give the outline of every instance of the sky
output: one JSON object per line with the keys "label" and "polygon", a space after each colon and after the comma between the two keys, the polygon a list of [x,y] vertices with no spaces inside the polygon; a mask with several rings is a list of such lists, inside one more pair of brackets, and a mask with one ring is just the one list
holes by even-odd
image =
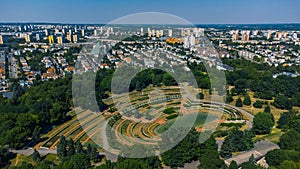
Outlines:
{"label": "sky", "polygon": [[0,0],[0,22],[39,22],[89,24],[106,24],[118,18],[135,13],[148,12],[158,12],[171,14],[185,19],[194,24],[255,24],[278,23],[300,23],[300,0]]}

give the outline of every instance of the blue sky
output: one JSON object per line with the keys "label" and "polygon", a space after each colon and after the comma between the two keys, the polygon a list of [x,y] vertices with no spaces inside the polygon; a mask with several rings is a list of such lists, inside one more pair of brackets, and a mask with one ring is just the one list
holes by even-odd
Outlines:
{"label": "blue sky", "polygon": [[228,23],[232,24],[245,23],[300,23],[300,0],[146,0],[63,0],[0,0],[0,22],[48,22],[71,23],[106,23],[123,16],[140,12],[161,12],[176,15],[185,19],[195,24],[221,24]]}

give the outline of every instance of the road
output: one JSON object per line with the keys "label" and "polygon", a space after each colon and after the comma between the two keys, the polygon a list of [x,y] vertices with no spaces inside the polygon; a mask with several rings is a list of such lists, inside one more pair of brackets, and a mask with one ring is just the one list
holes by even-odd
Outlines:
{"label": "road", "polygon": [[17,66],[15,60],[14,61],[13,56],[10,56],[8,59],[9,64],[10,62],[9,67],[9,74],[11,78],[18,78],[18,72],[16,66]]}

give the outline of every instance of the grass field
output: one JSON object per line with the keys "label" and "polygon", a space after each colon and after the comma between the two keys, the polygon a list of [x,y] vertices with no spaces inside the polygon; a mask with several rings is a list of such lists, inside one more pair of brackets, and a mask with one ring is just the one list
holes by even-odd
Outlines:
{"label": "grass field", "polygon": [[32,159],[32,158],[31,154],[30,156],[26,156],[21,154],[17,154],[15,158],[10,161],[12,166],[17,166],[21,164],[23,162],[24,162],[34,165],[34,163]]}
{"label": "grass field", "polygon": [[[28,156],[20,154],[17,154],[15,158],[10,161],[12,166],[17,166],[21,164],[23,162],[29,163],[30,164],[34,166],[35,165],[36,165],[33,160],[32,157],[32,155]],[[42,159],[53,162],[53,163],[57,164],[59,163],[59,159],[58,159],[57,155],[53,154],[47,154],[46,156],[42,156]]]}
{"label": "grass field", "polygon": [[[177,117],[179,118],[177,122],[176,122],[178,126],[187,126],[187,124],[189,124],[194,123],[193,127],[202,127],[205,122],[208,124],[218,119],[217,117],[212,115],[208,117],[207,113],[198,113],[195,117],[195,114],[187,115],[183,117]],[[168,120],[166,123],[161,125],[156,128],[156,132],[158,133],[162,133],[167,130],[173,125],[176,120],[177,119],[171,119],[173,120]],[[193,118],[197,117],[196,118],[196,119]]]}
{"label": "grass field", "polygon": [[[280,117],[281,114],[285,112],[287,112],[287,110],[282,110],[275,107],[270,104],[275,100],[265,100],[264,100],[252,97],[254,96],[254,93],[252,92],[250,92],[248,93],[251,99],[252,104],[258,100],[265,102],[266,101],[269,103],[271,109],[271,113],[272,113],[276,122]],[[242,109],[249,112],[254,115],[258,113],[259,112],[263,112],[266,105],[262,105],[264,106],[261,108],[256,108],[251,105],[249,106],[243,105]],[[234,96],[234,101],[229,104],[235,106],[235,103],[239,96]],[[300,110],[300,108],[298,107],[294,107],[295,110]],[[243,98],[242,99],[243,101]]]}
{"label": "grass field", "polygon": [[270,141],[274,143],[278,143],[280,138],[280,137],[283,133],[280,129],[276,128],[273,128],[271,131],[271,133],[266,135],[257,135],[254,137],[254,141],[264,140],[265,139]]}

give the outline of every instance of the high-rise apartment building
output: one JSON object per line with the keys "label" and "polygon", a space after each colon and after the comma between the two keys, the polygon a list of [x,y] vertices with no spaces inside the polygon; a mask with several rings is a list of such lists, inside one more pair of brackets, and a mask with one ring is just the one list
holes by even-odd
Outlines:
{"label": "high-rise apartment building", "polygon": [[1,36],[0,34],[0,44],[3,44],[4,43],[3,38],[2,34]]}
{"label": "high-rise apartment building", "polygon": [[82,28],[81,33],[82,37],[86,36],[85,35],[85,30],[83,29]]}
{"label": "high-rise apartment building", "polygon": [[55,36],[51,35],[49,37],[48,35],[48,40],[49,44],[54,44],[54,37]]}
{"label": "high-rise apartment building", "polygon": [[234,33],[232,36],[232,41],[236,41],[239,40],[239,34],[238,33]]}
{"label": "high-rise apartment building", "polygon": [[73,42],[76,43],[78,42],[78,39],[76,34],[74,35],[73,36]]}
{"label": "high-rise apartment building", "polygon": [[173,31],[172,33],[172,29],[168,29],[168,37],[172,37]]}
{"label": "high-rise apartment building", "polygon": [[244,33],[242,37],[242,41],[249,41],[250,37],[249,39],[249,34],[245,33]]}
{"label": "high-rise apartment building", "polygon": [[31,35],[27,34],[26,36],[25,34],[25,42],[30,43],[31,41]]}
{"label": "high-rise apartment building", "polygon": [[66,38],[70,43],[72,40],[72,36],[69,32],[66,37]]}
{"label": "high-rise apartment building", "polygon": [[57,43],[59,44],[63,44],[64,40],[63,36],[58,36],[57,39]]}

